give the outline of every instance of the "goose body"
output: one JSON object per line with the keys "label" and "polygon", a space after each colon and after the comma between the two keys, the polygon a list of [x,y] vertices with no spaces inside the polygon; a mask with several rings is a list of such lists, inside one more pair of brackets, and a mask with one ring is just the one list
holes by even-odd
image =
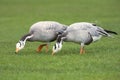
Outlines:
{"label": "goose body", "polygon": [[20,50],[25,46],[26,41],[36,41],[45,42],[45,44],[39,46],[37,50],[37,51],[41,51],[41,50],[43,46],[47,46],[48,43],[53,41],[56,40],[57,34],[57,32],[62,31],[66,29],[66,26],[60,23],[53,21],[40,21],[42,22],[38,22],[34,24],[30,27],[29,33],[25,35],[22,37],[21,38],[17,44],[16,45],[16,53]]}
{"label": "goose body", "polygon": [[71,30],[76,30],[81,29],[79,30],[84,30],[90,33],[93,39],[93,41],[95,41],[99,40],[102,36],[107,36],[108,37],[111,35],[105,31],[102,27],[100,27],[93,23],[83,22],[77,22],[79,23],[74,23],[69,26],[71,28],[69,29],[68,27],[68,30],[73,29]]}
{"label": "goose body", "polygon": [[28,40],[33,41],[37,41],[46,42],[50,42],[55,40],[57,36],[56,32],[62,30],[66,29],[66,27],[64,25],[57,22],[51,21],[43,21],[36,23],[31,26],[29,33],[32,33],[34,36]]}
{"label": "goose body", "polygon": [[[84,45],[87,45],[93,42],[98,40],[103,36],[111,37],[109,36],[112,36],[108,33],[118,34],[117,33],[112,31],[106,30],[105,30],[102,28],[98,26],[96,26],[96,24],[85,22],[77,22],[79,23],[74,23],[69,26],[64,32],[63,30],[63,33],[58,36],[56,44],[53,46],[53,53],[51,54],[55,55],[53,54],[57,52],[60,50],[61,50],[62,46],[62,42],[64,41],[68,42],[66,41],[78,43],[81,45],[80,51],[80,55],[81,54],[85,52],[84,47]],[[58,46],[60,45],[61,47]]]}
{"label": "goose body", "polygon": [[[67,34],[62,36],[64,36],[64,41],[69,42],[74,42],[79,44],[82,43],[88,44],[92,42],[93,41],[92,37],[89,32],[88,32],[85,30],[69,30],[71,31],[67,30],[66,33]],[[68,27],[71,28],[73,27]],[[75,35],[78,34],[80,35]]]}

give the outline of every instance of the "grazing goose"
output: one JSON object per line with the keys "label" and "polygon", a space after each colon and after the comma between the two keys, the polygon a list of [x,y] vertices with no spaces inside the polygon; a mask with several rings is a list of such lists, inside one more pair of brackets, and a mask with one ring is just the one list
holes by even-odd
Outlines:
{"label": "grazing goose", "polygon": [[54,21],[40,21],[42,22],[38,22],[34,24],[30,27],[29,33],[23,36],[16,45],[16,51],[14,52],[18,53],[18,51],[24,48],[26,41],[36,41],[47,42],[44,44],[40,45],[37,49],[38,52],[40,52],[44,45],[45,47],[46,45],[46,52],[48,49],[48,43],[53,41],[56,40],[57,36],[57,32],[59,32],[60,30],[60,32],[65,30],[67,27],[64,25]]}
{"label": "grazing goose", "polygon": [[65,41],[74,42],[80,44],[81,44],[80,53],[81,54],[85,53],[84,46],[84,45],[88,45],[92,42],[94,42],[100,39],[102,36],[110,37],[112,36],[108,33],[112,33],[117,35],[117,33],[112,31],[106,30],[100,27],[95,24],[86,22],[78,22],[80,23],[75,23],[70,25],[66,30],[62,32],[58,35],[56,43],[53,47],[53,51],[52,55],[55,55],[53,54],[61,50],[62,46],[62,42]]}

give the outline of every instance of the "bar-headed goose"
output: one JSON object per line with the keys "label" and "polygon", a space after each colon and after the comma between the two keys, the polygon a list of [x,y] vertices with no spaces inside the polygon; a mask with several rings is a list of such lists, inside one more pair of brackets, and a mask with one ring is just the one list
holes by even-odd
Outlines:
{"label": "bar-headed goose", "polygon": [[45,44],[40,45],[37,49],[38,52],[40,52],[44,45],[45,47],[46,45],[46,52],[48,49],[48,43],[53,41],[56,40],[57,36],[57,32],[59,32],[60,30],[60,32],[65,30],[67,28],[66,25],[64,25],[60,23],[53,21],[42,21],[38,22],[34,24],[30,27],[29,33],[25,35],[22,37],[21,38],[17,44],[16,45],[16,52],[15,50],[16,53],[20,50],[24,48],[26,41],[36,41],[45,42]]}
{"label": "bar-headed goose", "polygon": [[106,30],[100,27],[95,24],[86,22],[77,22],[79,23],[74,23],[69,26],[66,30],[62,32],[63,33],[58,35],[56,43],[53,47],[53,51],[52,55],[55,55],[53,54],[61,50],[62,46],[62,42],[65,41],[74,42],[80,44],[81,44],[80,53],[81,54],[85,52],[84,47],[84,45],[87,45],[91,43],[92,42],[99,40],[102,36],[110,37],[112,36],[108,33],[117,34],[117,33],[112,31]]}

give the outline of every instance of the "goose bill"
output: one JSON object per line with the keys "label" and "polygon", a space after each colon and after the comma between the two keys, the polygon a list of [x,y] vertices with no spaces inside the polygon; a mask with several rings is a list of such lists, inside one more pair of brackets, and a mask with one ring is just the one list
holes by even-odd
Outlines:
{"label": "goose bill", "polygon": [[20,48],[16,48],[15,54],[16,53],[18,53],[19,49]]}

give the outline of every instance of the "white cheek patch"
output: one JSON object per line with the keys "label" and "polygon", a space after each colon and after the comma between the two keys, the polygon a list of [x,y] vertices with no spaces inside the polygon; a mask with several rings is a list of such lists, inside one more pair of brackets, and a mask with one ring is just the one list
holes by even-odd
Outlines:
{"label": "white cheek patch", "polygon": [[18,43],[16,44],[16,48],[18,48],[22,45],[19,43]]}
{"label": "white cheek patch", "polygon": [[62,49],[62,44],[60,43],[56,43],[53,47],[53,52],[56,53]]}
{"label": "white cheek patch", "polygon": [[20,49],[19,50],[23,49],[25,44],[23,43],[25,42],[20,41],[16,44],[16,48]]}

